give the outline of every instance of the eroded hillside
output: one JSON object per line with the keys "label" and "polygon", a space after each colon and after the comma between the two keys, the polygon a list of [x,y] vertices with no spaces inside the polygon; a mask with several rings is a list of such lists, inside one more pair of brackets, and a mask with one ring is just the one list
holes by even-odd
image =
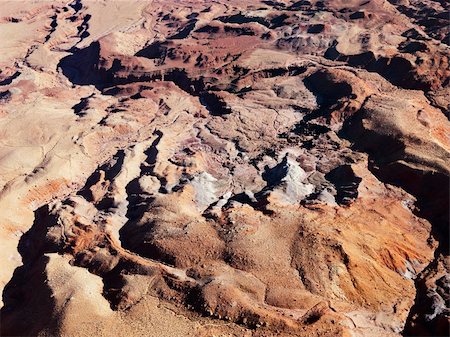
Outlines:
{"label": "eroded hillside", "polygon": [[449,182],[450,168],[449,77],[449,7],[446,1],[385,0],[353,1],[100,1],[2,2],[0,25],[3,44],[0,60],[0,189],[1,287],[3,291],[1,334],[7,336],[353,336],[447,335],[449,326]]}

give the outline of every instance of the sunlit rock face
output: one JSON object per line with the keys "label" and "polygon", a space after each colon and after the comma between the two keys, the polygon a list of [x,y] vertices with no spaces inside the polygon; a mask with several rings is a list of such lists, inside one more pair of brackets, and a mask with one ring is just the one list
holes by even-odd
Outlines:
{"label": "sunlit rock face", "polygon": [[0,13],[0,33],[4,36],[0,64],[0,242],[2,247],[0,281],[2,291],[1,334],[7,336],[365,336],[447,336],[449,327],[449,219],[450,131],[448,98],[450,93],[448,2],[442,1],[255,1],[61,1],[3,1]]}

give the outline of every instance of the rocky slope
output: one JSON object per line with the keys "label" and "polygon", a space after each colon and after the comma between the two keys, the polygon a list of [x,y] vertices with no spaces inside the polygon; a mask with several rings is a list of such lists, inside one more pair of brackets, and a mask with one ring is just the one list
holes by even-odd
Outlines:
{"label": "rocky slope", "polygon": [[5,37],[0,62],[0,190],[1,286],[3,294],[0,335],[9,336],[392,336],[446,336],[449,330],[449,184],[450,168],[449,77],[449,4],[445,1],[338,1],[111,1],[64,1],[4,2],[1,9],[0,32]]}

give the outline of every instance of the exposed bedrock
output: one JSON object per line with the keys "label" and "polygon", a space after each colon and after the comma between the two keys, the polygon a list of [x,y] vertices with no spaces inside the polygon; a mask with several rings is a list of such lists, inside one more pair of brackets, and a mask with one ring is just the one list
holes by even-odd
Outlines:
{"label": "exposed bedrock", "polygon": [[444,1],[286,1],[88,1],[31,3],[19,8],[15,2],[5,2],[0,27],[7,37],[0,61],[0,206],[0,241],[2,245],[0,286],[3,290],[0,334],[18,336],[173,336],[388,337],[449,334],[449,221],[450,131],[448,102],[450,75],[445,23],[448,6]]}
{"label": "exposed bedrock", "polygon": [[450,159],[445,141],[441,142],[439,138],[433,141],[428,139],[428,131],[424,128],[430,120],[434,132],[441,133],[442,118],[437,110],[429,107],[407,105],[405,100],[398,100],[393,106],[408,108],[397,109],[394,116],[395,120],[403,119],[408,121],[408,130],[403,131],[398,123],[386,123],[391,112],[373,103],[384,98],[373,97],[367,101],[363,109],[354,116],[344,128],[342,133],[354,142],[354,146],[360,150],[368,152],[371,160],[370,169],[380,180],[401,187],[416,197],[414,212],[418,215],[429,220],[432,225],[432,237],[439,241],[434,260],[416,279],[417,296],[406,323],[405,335],[410,336],[418,335],[443,336],[447,334],[449,327],[448,313],[449,309],[447,296],[444,291],[449,287],[448,278],[449,268],[448,264],[449,252],[449,189],[442,187],[450,184],[448,165]]}

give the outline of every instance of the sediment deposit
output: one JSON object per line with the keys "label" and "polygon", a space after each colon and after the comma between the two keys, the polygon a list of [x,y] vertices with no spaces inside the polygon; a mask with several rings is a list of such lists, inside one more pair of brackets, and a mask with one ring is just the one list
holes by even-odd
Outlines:
{"label": "sediment deposit", "polygon": [[293,1],[168,1],[3,1],[0,28],[3,43],[0,58],[0,242],[2,247],[0,282],[2,291],[1,334],[5,336],[382,336],[447,335],[449,327],[449,182],[450,168],[449,77],[449,5],[445,0]]}

